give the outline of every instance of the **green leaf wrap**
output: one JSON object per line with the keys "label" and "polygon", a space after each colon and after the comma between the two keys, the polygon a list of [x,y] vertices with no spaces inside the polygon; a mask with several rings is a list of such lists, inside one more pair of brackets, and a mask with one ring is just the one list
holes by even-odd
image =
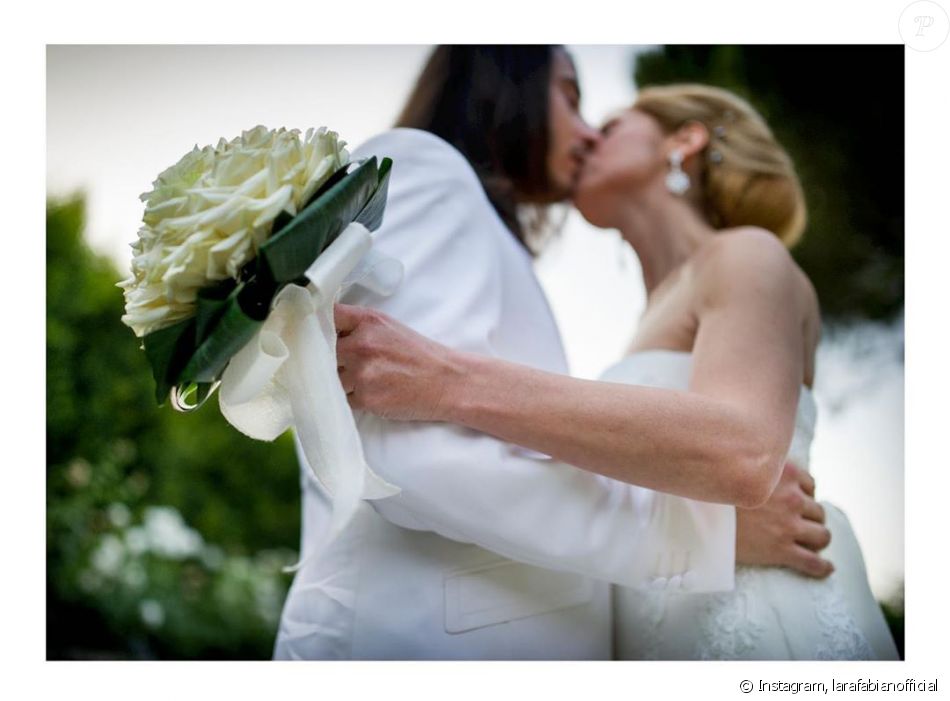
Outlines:
{"label": "green leaf wrap", "polygon": [[160,405],[165,401],[172,387],[176,385],[179,377],[188,359],[190,352],[194,347],[196,320],[192,318],[178,322],[171,326],[154,331],[143,338],[143,344],[146,356],[151,366],[156,385],[156,401]]}
{"label": "green leaf wrap", "polygon": [[263,320],[254,319],[243,310],[239,300],[242,290],[242,286],[235,289],[229,297],[212,331],[199,344],[181,373],[180,380],[186,382],[211,383],[218,379],[231,357],[239,351],[254,335],[263,324]]}
{"label": "green leaf wrap", "polygon": [[321,252],[335,240],[348,224],[354,221],[378,189],[379,183],[376,159],[371,158],[310,203],[280,231],[273,235],[260,248],[259,259],[267,268],[278,285],[292,282],[302,276]]}

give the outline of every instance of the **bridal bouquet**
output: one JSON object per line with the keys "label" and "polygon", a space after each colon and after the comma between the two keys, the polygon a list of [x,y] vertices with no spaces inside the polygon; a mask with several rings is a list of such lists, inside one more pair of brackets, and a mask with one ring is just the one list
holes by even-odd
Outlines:
{"label": "bridal bouquet", "polygon": [[381,498],[399,491],[375,475],[366,465],[355,424],[337,375],[333,302],[349,286],[357,283],[381,294],[390,294],[402,278],[401,264],[373,253],[370,231],[379,228],[385,207],[391,160],[371,158],[355,165],[337,134],[324,128],[305,132],[257,126],[232,140],[194,149],[157,177],[151,191],[141,196],[146,208],[133,250],[132,275],[118,285],[124,289],[127,310],[122,319],[141,339],[154,376],[159,405],[168,396],[177,410],[196,409],[220,385],[219,406],[227,421],[250,437],[268,441],[292,427],[315,476],[334,499],[334,514],[327,540],[341,530],[362,498]]}

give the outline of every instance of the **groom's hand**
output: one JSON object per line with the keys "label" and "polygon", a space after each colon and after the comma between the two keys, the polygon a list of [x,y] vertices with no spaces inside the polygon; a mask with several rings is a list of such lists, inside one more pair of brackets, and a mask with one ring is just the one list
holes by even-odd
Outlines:
{"label": "groom's hand", "polygon": [[823,578],[829,575],[835,567],[817,554],[830,543],[831,533],[824,525],[825,517],[824,510],[814,499],[815,481],[807,472],[787,463],[778,486],[763,506],[753,509],[737,508],[737,542],[736,559],[738,564],[755,565],[785,566],[812,577]]}

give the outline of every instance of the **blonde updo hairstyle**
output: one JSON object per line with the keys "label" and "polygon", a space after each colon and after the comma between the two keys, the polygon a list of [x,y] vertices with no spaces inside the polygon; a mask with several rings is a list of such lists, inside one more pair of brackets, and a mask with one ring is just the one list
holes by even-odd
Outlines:
{"label": "blonde updo hairstyle", "polygon": [[801,185],[789,155],[777,141],[762,117],[745,101],[729,91],[699,84],[679,84],[646,88],[639,92],[634,108],[656,119],[665,133],[673,133],[689,122],[701,122],[709,131],[709,142],[700,155],[702,166],[700,181],[704,214],[716,229],[753,225],[772,231],[789,249],[800,239],[806,224],[806,207]]}

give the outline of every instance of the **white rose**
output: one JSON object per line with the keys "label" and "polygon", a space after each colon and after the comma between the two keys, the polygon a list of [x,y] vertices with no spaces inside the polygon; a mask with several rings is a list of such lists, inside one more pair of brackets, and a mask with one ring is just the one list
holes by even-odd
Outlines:
{"label": "white rose", "polygon": [[147,203],[137,241],[132,246],[134,254],[130,277],[118,285],[125,290],[126,313],[121,319],[140,337],[193,315],[198,291],[212,282],[237,277],[241,268],[257,255],[258,248],[269,237],[275,217],[284,210],[293,217],[331,175],[349,161],[349,155],[337,134],[324,128],[308,131],[302,140],[299,130],[271,130],[258,126],[229,142],[222,139],[216,146],[196,147],[155,179],[153,190],[140,196]]}

